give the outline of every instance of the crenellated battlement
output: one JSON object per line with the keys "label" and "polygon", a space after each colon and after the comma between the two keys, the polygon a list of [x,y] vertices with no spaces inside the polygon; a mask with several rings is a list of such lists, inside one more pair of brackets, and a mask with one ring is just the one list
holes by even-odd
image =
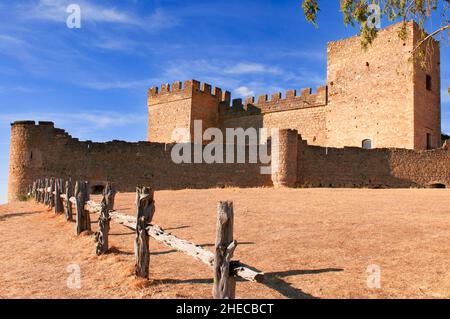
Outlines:
{"label": "crenellated battlement", "polygon": [[289,90],[285,92],[284,97],[281,92],[277,92],[270,95],[266,94],[259,95],[256,99],[253,97],[247,97],[244,101],[241,99],[233,99],[230,106],[229,102],[220,104],[220,116],[242,116],[287,111],[305,108],[318,107],[327,105],[328,100],[327,91],[327,86],[323,86],[318,88],[317,87],[317,92],[313,94],[311,88],[305,88],[300,90],[299,95],[297,90]]}
{"label": "crenellated battlement", "polygon": [[278,92],[271,94],[263,94],[256,97],[248,97],[244,100],[240,99],[231,99],[231,93],[220,88],[214,87],[207,83],[202,83],[196,80],[188,80],[183,82],[177,81],[171,84],[167,83],[157,87],[153,87],[148,90],[149,105],[155,105],[165,103],[169,101],[191,97],[195,94],[213,97],[218,103],[219,111],[219,116],[240,116],[278,112],[306,108],[323,106],[327,105],[328,98],[327,93],[327,86],[319,87],[314,95],[311,88],[304,88],[299,91],[295,90],[289,90],[285,92],[284,97],[282,93]]}
{"label": "crenellated battlement", "polygon": [[229,104],[231,94],[227,91],[224,92],[221,88],[217,87],[213,87],[207,83],[202,83],[196,80],[188,80],[183,82],[179,81],[176,81],[171,84],[167,83],[163,84],[159,87],[153,87],[148,90],[148,95],[149,101],[154,100],[158,100],[162,97],[166,97],[169,95],[176,95],[182,93],[191,96],[198,93],[214,97],[217,101],[222,102],[228,102]]}

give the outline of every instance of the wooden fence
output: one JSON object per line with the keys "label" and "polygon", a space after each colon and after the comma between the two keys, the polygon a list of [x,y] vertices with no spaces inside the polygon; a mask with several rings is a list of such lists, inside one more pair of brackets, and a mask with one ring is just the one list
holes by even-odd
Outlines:
{"label": "wooden fence", "polygon": [[254,282],[264,282],[264,274],[241,262],[231,260],[238,243],[233,237],[233,230],[234,214],[232,202],[219,202],[217,210],[217,223],[215,247],[215,254],[191,242],[178,238],[157,225],[151,224],[155,211],[154,191],[147,187],[136,187],[136,216],[134,217],[114,210],[114,201],[116,193],[112,184],[108,183],[103,192],[102,200],[100,204],[90,200],[88,183],[83,181],[77,181],[73,188],[71,179],[66,181],[56,178],[37,179],[29,188],[28,196],[54,210],[56,214],[65,214],[66,221],[73,221],[73,213],[75,209],[75,233],[78,235],[86,231],[91,232],[91,223],[90,214],[99,213],[98,223],[99,229],[95,234],[95,251],[97,255],[106,254],[109,249],[109,240],[110,220],[136,231],[134,247],[135,257],[135,276],[142,278],[149,279],[150,255],[150,237],[168,246],[186,254],[200,261],[213,268],[213,276],[214,280],[213,295],[214,299],[234,299],[235,295],[236,278]]}

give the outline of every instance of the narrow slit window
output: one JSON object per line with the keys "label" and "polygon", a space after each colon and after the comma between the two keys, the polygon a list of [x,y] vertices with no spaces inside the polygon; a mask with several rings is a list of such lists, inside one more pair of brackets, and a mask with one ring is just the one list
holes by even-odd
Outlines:
{"label": "narrow slit window", "polygon": [[433,148],[432,141],[432,137],[430,133],[427,133],[426,138],[427,145],[427,149],[429,150]]}
{"label": "narrow slit window", "polygon": [[429,91],[433,90],[432,89],[432,80],[431,76],[427,74],[426,77],[426,89]]}

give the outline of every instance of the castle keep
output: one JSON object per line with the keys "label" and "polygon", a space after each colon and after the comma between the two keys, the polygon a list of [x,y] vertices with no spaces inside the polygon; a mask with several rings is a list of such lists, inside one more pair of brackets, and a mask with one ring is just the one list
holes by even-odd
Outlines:
{"label": "castle keep", "polygon": [[403,43],[398,36],[401,25],[397,24],[381,31],[373,46],[366,51],[361,50],[360,38],[356,37],[334,42],[328,43],[327,84],[318,88],[314,94],[310,88],[299,91],[289,90],[283,95],[279,92],[269,95],[231,100],[231,93],[195,81],[177,82],[150,89],[148,93],[148,140],[152,142],[168,143],[179,142],[171,133],[177,128],[184,128],[190,130],[192,136],[194,120],[202,120],[204,130],[210,127],[227,128],[265,128],[296,129],[309,144],[328,147],[342,147],[346,146],[380,148],[394,147],[420,150],[441,147],[440,88],[440,59],[439,44],[433,41],[429,66],[426,71],[420,66],[421,61],[411,61],[411,52],[418,42],[420,29],[416,24],[411,22],[408,26],[408,37]]}
{"label": "castle keep", "polygon": [[[440,86],[439,43],[433,43],[431,63],[425,72],[416,61],[410,61],[410,51],[416,46],[419,30],[416,24],[410,23],[408,27],[409,38],[404,42],[398,39],[399,24],[381,31],[373,46],[366,51],[361,50],[360,39],[356,37],[328,44],[327,84],[312,93],[312,89],[292,90],[282,93],[231,100],[231,94],[193,80],[151,88],[148,92],[148,141],[136,143],[117,141],[105,143],[81,142],[61,129],[55,128],[52,122],[19,121],[12,124],[8,194],[9,202],[26,193],[28,184],[37,179],[50,176],[88,181],[94,190],[109,181],[115,183],[119,191],[134,191],[137,185],[152,186],[155,190],[168,189],[228,187],[420,187],[437,186],[450,187],[450,146],[448,141],[441,145],[440,111]],[[261,163],[193,163],[176,164],[172,161],[171,152],[177,142],[192,143],[195,120],[201,120],[203,129],[214,128],[269,128],[280,128],[279,140],[271,143],[273,163],[276,149],[280,169],[268,175],[261,174]],[[178,128],[190,131],[190,136],[177,136],[172,133]],[[255,145],[245,145],[247,150]]]}

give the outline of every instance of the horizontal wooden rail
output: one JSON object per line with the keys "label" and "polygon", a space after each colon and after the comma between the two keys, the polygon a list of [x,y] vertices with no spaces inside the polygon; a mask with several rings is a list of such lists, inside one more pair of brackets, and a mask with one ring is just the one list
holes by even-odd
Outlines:
{"label": "horizontal wooden rail", "polygon": [[[169,247],[173,248],[190,256],[198,260],[211,267],[213,267],[214,261],[214,254],[191,242],[181,239],[166,231],[161,227],[157,225],[149,225],[147,229],[149,234],[151,237]],[[233,275],[252,282],[264,282],[264,273],[258,271],[249,266],[238,261],[231,262]],[[127,227],[133,230],[136,230],[136,218],[132,216],[116,211],[110,212],[110,217],[117,223]],[[86,202],[85,209],[91,213],[100,213],[101,209],[101,205],[91,200]],[[74,205],[76,201],[74,197],[73,197],[69,199]],[[66,195],[62,194],[60,198],[66,200]]]}

